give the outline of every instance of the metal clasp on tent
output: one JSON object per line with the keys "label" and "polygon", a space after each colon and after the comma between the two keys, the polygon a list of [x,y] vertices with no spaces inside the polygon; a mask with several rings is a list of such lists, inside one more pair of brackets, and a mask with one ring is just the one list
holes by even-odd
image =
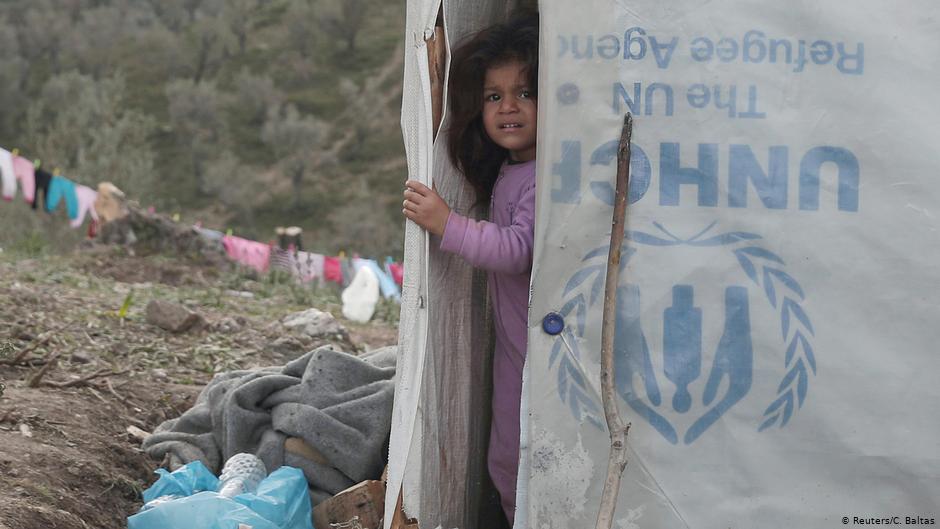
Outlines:
{"label": "metal clasp on tent", "polygon": [[419,308],[423,309],[425,306],[424,296],[419,296],[418,299],[418,308]]}

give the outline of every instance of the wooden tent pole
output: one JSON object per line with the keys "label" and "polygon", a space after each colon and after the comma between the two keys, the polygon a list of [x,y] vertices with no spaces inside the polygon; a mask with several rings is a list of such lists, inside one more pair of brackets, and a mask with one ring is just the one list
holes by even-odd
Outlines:
{"label": "wooden tent pole", "polygon": [[619,278],[622,244],[624,236],[631,153],[631,143],[633,122],[631,114],[627,113],[624,118],[623,126],[617,153],[617,168],[614,209],[606,276],[601,343],[601,382],[603,405],[611,443],[607,473],[595,529],[611,529],[617,502],[622,474],[627,464],[626,449],[626,442],[630,424],[624,422],[620,414],[615,391],[613,348],[616,320],[616,303]]}
{"label": "wooden tent pole", "polygon": [[432,116],[433,136],[436,140],[442,118],[443,110],[444,72],[446,57],[446,46],[442,15],[439,13],[438,22],[434,29],[433,36],[426,41],[429,65],[432,108]]}

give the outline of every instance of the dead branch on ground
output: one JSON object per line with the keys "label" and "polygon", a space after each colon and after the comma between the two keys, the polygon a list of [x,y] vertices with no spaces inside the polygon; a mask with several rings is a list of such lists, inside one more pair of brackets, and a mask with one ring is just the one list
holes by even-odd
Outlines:
{"label": "dead branch on ground", "polygon": [[64,382],[56,382],[50,381],[42,383],[45,386],[60,388],[66,388],[87,385],[90,381],[101,377],[122,375],[128,373],[130,370],[125,370],[116,372],[108,368],[103,368],[81,378]]}
{"label": "dead branch on ground", "polygon": [[35,388],[39,386],[43,377],[57,362],[57,360],[62,351],[56,350],[51,353],[44,359],[45,363],[37,372],[28,379],[27,386],[31,388]]}
{"label": "dead branch on ground", "polygon": [[71,321],[57,327],[49,330],[44,333],[33,343],[19,351],[13,358],[6,360],[0,360],[0,364],[12,365],[16,365],[20,363],[33,351],[46,344],[54,337],[76,324],[76,321]]}

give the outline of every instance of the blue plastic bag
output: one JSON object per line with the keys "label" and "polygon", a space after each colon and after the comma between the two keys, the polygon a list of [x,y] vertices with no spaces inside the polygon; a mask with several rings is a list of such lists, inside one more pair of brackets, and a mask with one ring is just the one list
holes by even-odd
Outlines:
{"label": "blue plastic bag", "polygon": [[219,479],[199,461],[195,461],[182,467],[171,473],[163,469],[157,469],[156,473],[160,476],[156,483],[142,493],[145,504],[159,497],[168,495],[189,496],[202,491],[214,491],[218,489]]}
{"label": "blue plastic bag", "polygon": [[[162,472],[159,481],[143,493],[146,501],[167,494],[178,494],[190,485],[195,484],[189,491],[193,495],[168,502],[128,518],[128,529],[239,529],[240,524],[254,529],[313,529],[311,506],[306,479],[301,470],[290,467],[281,467],[272,473],[259,484],[257,492],[242,494],[230,499],[222,497],[213,491],[195,492],[209,482],[204,472],[219,482],[201,463],[195,462],[185,466],[173,473]],[[172,477],[185,469],[181,476]]]}

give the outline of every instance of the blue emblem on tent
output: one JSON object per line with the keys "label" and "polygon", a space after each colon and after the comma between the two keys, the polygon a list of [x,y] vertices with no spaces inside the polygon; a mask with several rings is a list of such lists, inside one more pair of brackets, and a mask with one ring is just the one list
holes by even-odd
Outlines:
{"label": "blue emblem on tent", "polygon": [[[723,328],[710,366],[703,373],[702,308],[696,305],[694,285],[680,283],[673,286],[671,304],[662,315],[663,347],[654,349],[661,354],[662,375],[657,377],[651,352],[640,321],[642,294],[638,285],[625,284],[618,287],[615,345],[615,375],[618,393],[635,413],[644,419],[670,443],[679,444],[680,433],[668,418],[693,413],[694,420],[682,435],[683,444],[691,444],[708,430],[722,415],[747,396],[751,389],[754,359],[750,315],[752,301],[745,285],[729,285],[724,290],[723,320]],[[761,237],[753,233],[733,232],[706,237],[715,223],[688,239],[676,237],[658,223],[653,224],[667,237],[636,231],[627,232],[621,263],[623,268],[642,246],[727,247],[739,264],[744,276],[761,289],[766,302],[780,314],[780,325],[786,350],[783,375],[774,399],[767,407],[757,426],[762,431],[774,425],[784,427],[806,399],[810,373],[816,374],[815,355],[810,341],[814,333],[813,325],[801,304],[805,296],[798,282],[784,270],[784,260],[757,244]],[[587,307],[593,306],[603,292],[605,262],[593,263],[608,254],[609,246],[593,249],[582,260],[588,264],[569,279],[564,291],[566,302],[559,312],[563,316],[573,315],[576,323],[565,328],[556,340],[550,358],[550,367],[558,362],[558,393],[577,419],[585,419],[603,430],[599,401],[586,384],[577,340],[583,335]],[[692,383],[704,380],[704,388],[699,396],[689,389]],[[664,402],[662,379],[673,397]],[[642,388],[633,387],[636,381],[642,381]]]}

